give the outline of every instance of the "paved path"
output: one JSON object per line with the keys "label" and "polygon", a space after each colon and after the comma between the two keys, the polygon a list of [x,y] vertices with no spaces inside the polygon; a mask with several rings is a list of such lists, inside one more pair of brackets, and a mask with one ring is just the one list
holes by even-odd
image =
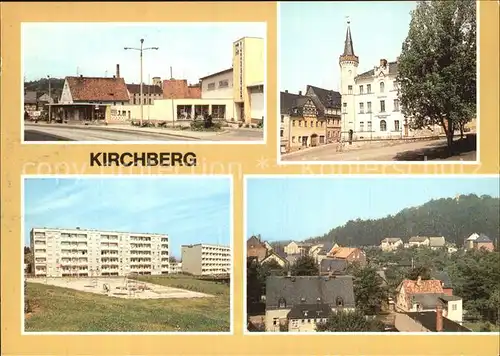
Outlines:
{"label": "paved path", "polygon": [[431,141],[427,140],[381,147],[365,147],[358,149],[353,149],[352,151],[336,152],[336,145],[334,144],[316,147],[297,152],[290,153],[282,156],[282,161],[380,161],[416,161],[433,160],[437,161],[442,160],[455,160],[459,161],[463,160],[472,161],[476,160],[476,155],[475,151],[466,152],[459,156],[447,157],[442,156],[440,152],[446,149],[446,139],[440,139]]}
{"label": "paved path", "polygon": [[25,141],[134,141],[191,141],[195,140],[210,141],[254,141],[263,140],[263,130],[238,129],[232,129],[221,133],[184,131],[178,130],[155,128],[142,128],[116,125],[110,126],[59,125],[35,124],[25,124]]}

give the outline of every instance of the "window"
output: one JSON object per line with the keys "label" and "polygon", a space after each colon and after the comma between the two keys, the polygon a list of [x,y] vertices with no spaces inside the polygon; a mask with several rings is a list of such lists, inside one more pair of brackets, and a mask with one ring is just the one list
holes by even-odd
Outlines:
{"label": "window", "polygon": [[280,130],[280,137],[283,137],[284,135],[284,130]]}
{"label": "window", "polygon": [[371,92],[371,84],[367,84],[367,93],[370,94]]}
{"label": "window", "polygon": [[297,122],[299,123],[299,127],[302,127],[302,121]]}
{"label": "window", "polygon": [[342,297],[337,297],[336,300],[336,306],[339,307],[343,307],[344,305]]}
{"label": "window", "polygon": [[399,99],[395,99],[394,102],[394,111],[398,111],[400,110],[399,105]]}
{"label": "window", "polygon": [[280,310],[281,309],[287,308],[286,307],[286,300],[284,298],[280,298],[278,302]]}
{"label": "window", "polygon": [[344,102],[343,105],[343,113],[347,113],[347,103]]}
{"label": "window", "polygon": [[372,111],[371,102],[367,102],[367,113],[371,113]]}
{"label": "window", "polygon": [[292,136],[292,143],[295,143],[295,136]]}
{"label": "window", "polygon": [[380,123],[380,131],[386,131],[387,129],[387,125],[385,120],[381,120]]}
{"label": "window", "polygon": [[371,132],[372,130],[372,123],[373,122],[369,121],[367,123],[367,128],[368,132]]}
{"label": "window", "polygon": [[359,103],[359,110],[362,115],[364,112],[364,103]]}
{"label": "window", "polygon": [[207,86],[207,90],[215,90],[215,83],[209,83]]}
{"label": "window", "polygon": [[284,115],[281,115],[281,123],[284,123]]}
{"label": "window", "polygon": [[364,130],[364,122],[360,122],[360,132],[363,132]]}
{"label": "window", "polygon": [[393,90],[398,90],[398,88],[397,81],[393,81]]}
{"label": "window", "polygon": [[359,88],[359,92],[360,94],[364,94],[364,90],[363,85],[360,85]]}
{"label": "window", "polygon": [[380,92],[383,93],[384,93],[385,87],[385,86],[384,82],[380,82]]}
{"label": "window", "polygon": [[352,94],[352,89],[353,89],[352,85],[349,85],[348,88],[348,94]]}
{"label": "window", "polygon": [[292,126],[296,126],[296,122],[294,121],[292,121]]}
{"label": "window", "polygon": [[400,131],[400,124],[399,120],[395,120],[394,123],[394,130],[396,131]]}
{"label": "window", "polygon": [[385,112],[385,102],[386,101],[382,100],[380,102],[380,112]]}
{"label": "window", "polygon": [[219,88],[227,88],[229,86],[227,78],[226,80],[219,81]]}
{"label": "window", "polygon": [[452,310],[455,311],[457,310],[457,305],[456,304],[452,304]]}
{"label": "window", "polygon": [[148,104],[151,105],[152,104],[152,100],[150,97],[148,100]]}

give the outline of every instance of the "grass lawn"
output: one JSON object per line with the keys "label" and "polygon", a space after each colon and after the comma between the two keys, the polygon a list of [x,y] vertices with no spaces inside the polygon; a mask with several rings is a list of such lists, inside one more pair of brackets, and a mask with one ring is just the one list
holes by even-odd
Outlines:
{"label": "grass lawn", "polygon": [[[481,326],[483,326],[485,324],[481,322],[464,322],[463,326],[464,326],[470,329],[474,332],[481,332]],[[496,325],[490,323],[491,331],[489,332],[500,332],[500,326]]]}
{"label": "grass lawn", "polygon": [[151,332],[172,331],[195,332],[230,332],[230,286],[213,282],[197,280],[188,276],[140,276],[139,280],[147,282],[216,295],[209,298],[132,300],[117,298],[36,283],[28,283],[27,290],[27,295],[33,310],[25,319],[25,331],[80,332]]}

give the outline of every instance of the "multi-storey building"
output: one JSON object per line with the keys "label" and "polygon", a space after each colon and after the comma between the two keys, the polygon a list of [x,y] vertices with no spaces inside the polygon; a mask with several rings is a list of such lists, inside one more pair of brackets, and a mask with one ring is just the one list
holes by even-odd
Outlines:
{"label": "multi-storey building", "polygon": [[61,277],[68,276],[124,276],[132,273],[157,275],[169,273],[169,239],[167,235],[138,233],[102,231],[97,230],[44,228],[32,228],[31,233],[31,243],[33,269],[35,276]]}
{"label": "multi-storey building", "polygon": [[208,275],[225,274],[231,272],[231,252],[230,247],[218,245],[204,244],[198,244],[194,245],[182,245],[182,272],[189,273],[195,275]]}

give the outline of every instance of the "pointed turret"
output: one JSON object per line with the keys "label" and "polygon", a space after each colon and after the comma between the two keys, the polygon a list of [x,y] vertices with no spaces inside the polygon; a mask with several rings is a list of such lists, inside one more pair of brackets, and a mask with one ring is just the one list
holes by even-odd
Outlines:
{"label": "pointed turret", "polygon": [[360,62],[357,56],[355,55],[354,50],[351,32],[350,29],[350,22],[348,19],[347,24],[346,36],[345,40],[344,51],[342,55],[340,57],[340,63],[348,61],[355,62],[356,64]]}

